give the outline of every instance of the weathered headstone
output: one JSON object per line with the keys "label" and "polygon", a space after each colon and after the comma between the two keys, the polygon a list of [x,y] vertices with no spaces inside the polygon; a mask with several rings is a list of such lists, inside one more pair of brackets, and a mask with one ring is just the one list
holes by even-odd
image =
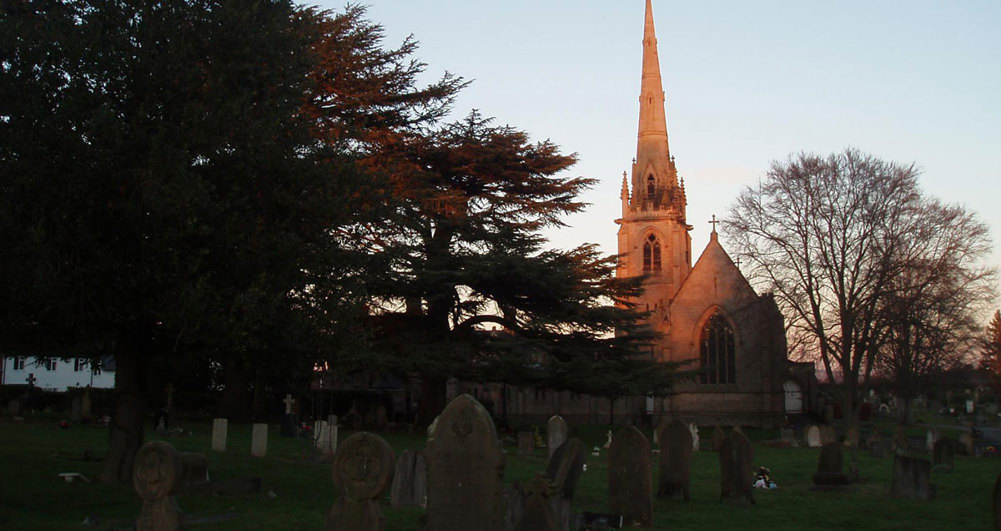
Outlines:
{"label": "weathered headstone", "polygon": [[143,445],[136,455],[133,468],[133,485],[143,502],[136,524],[137,531],[163,531],[179,529],[181,522],[181,512],[172,494],[180,474],[181,465],[177,451],[168,443],[160,441],[152,441]]}
{"label": "weathered headstone", "polygon": [[577,438],[573,438],[558,447],[550,458],[546,471],[547,478],[552,482],[555,494],[550,497],[550,503],[560,529],[568,529],[570,525],[571,513],[570,507],[586,458],[586,449],[583,443]]}
{"label": "weathered headstone", "polygon": [[726,437],[723,428],[717,424],[714,429],[711,440],[713,452],[718,452],[720,449],[722,444]]}
{"label": "weathered headstone", "polygon": [[326,530],[331,531],[349,530],[358,531],[382,531],[386,526],[379,504],[379,498],[390,486],[395,465],[393,450],[385,440],[378,436],[367,432],[361,432],[348,437],[338,449],[333,458],[333,481],[339,493],[338,498],[326,517]]}
{"label": "weathered headstone", "polygon": [[854,427],[850,427],[846,430],[845,441],[845,447],[855,448],[859,447],[860,437],[858,428],[853,426]]}
{"label": "weathered headstone", "polygon": [[954,466],[954,457],[958,443],[947,437],[942,437],[937,440],[933,448],[933,465],[936,470],[947,471],[952,471]]}
{"label": "weathered headstone", "polygon": [[333,454],[337,448],[337,434],[338,430],[336,425],[331,425],[327,420],[321,420],[316,422],[314,426],[315,434],[315,447],[323,454]]}
{"label": "weathered headstone", "polygon": [[964,432],[958,437],[959,448],[961,455],[970,456],[974,456],[974,450],[973,439],[972,434],[968,432]]}
{"label": "weathered headstone", "polygon": [[691,432],[686,424],[676,419],[669,423],[663,424],[658,429],[660,436],[660,446],[661,452],[659,470],[659,484],[657,494],[658,498],[671,498],[679,495],[686,501],[690,499],[690,483],[692,452],[692,441]]}
{"label": "weathered headstone", "polygon": [[700,451],[700,440],[698,426],[693,421],[689,426],[692,438],[692,448],[694,452]]}
{"label": "weathered headstone", "polygon": [[533,432],[525,431],[519,431],[517,434],[517,440],[518,456],[532,456],[534,449],[534,436]]}
{"label": "weathered headstone", "polygon": [[795,431],[791,428],[781,428],[780,431],[780,440],[782,443],[792,445],[795,441]]}
{"label": "weathered headstone", "polygon": [[815,425],[811,425],[807,428],[806,437],[808,447],[814,448],[822,446],[821,431],[819,426]]}
{"label": "weathered headstone", "polygon": [[753,475],[753,449],[750,442],[742,432],[732,431],[724,440],[721,446],[719,454],[721,477],[721,502],[739,505],[754,504],[752,489]]}
{"label": "weathered headstone", "polygon": [[84,392],[81,398],[81,418],[84,422],[88,422],[92,420],[92,401],[89,387]]}
{"label": "weathered headstone", "polygon": [[564,419],[558,415],[553,415],[547,423],[547,454],[550,458],[558,447],[562,445],[567,440],[568,434],[568,428]]}
{"label": "weathered headstone", "polygon": [[895,451],[898,453],[908,452],[909,448],[909,442],[906,433],[906,428],[902,425],[897,425],[894,429],[894,435],[893,440]]}
{"label": "weathered headstone", "polygon": [[268,425],[264,423],[254,423],[252,428],[251,455],[257,457],[263,457],[267,454],[268,436]]}
{"label": "weathered headstone", "polygon": [[831,442],[824,445],[821,449],[817,471],[813,478],[814,486],[823,487],[839,486],[851,484],[848,476],[843,473],[843,453],[842,446],[835,442]]}
{"label": "weathered headstone", "polygon": [[402,452],[396,464],[396,469],[390,494],[391,507],[426,506],[427,488],[427,474],[423,451],[408,450]]}
{"label": "weathered headstone", "polygon": [[82,405],[81,398],[78,394],[72,398],[71,403],[69,418],[70,422],[81,422],[81,411]]}
{"label": "weathered headstone", "polygon": [[223,418],[217,418],[213,420],[211,444],[211,450],[218,452],[225,452],[226,450],[228,430],[228,420]]}
{"label": "weathered headstone", "polygon": [[536,478],[527,483],[524,491],[525,497],[524,509],[520,519],[513,531],[559,531],[556,516],[553,512],[549,500],[554,494],[551,490],[551,483],[540,473]]}
{"label": "weathered headstone", "polygon": [[209,482],[208,461],[207,457],[201,453],[181,452],[179,455],[180,469],[179,482],[182,487],[203,484]]}
{"label": "weathered headstone", "polygon": [[893,453],[891,440],[885,439],[878,439],[874,440],[870,439],[869,445],[869,452],[871,457],[876,458],[887,458]]}
{"label": "weathered headstone", "polygon": [[926,451],[930,453],[933,452],[936,443],[940,437],[939,430],[936,428],[931,428],[927,430],[926,437],[926,442],[925,447]]}
{"label": "weathered headstone", "polygon": [[915,458],[897,455],[894,461],[891,490],[891,497],[900,498],[922,499],[927,500],[935,497],[935,486],[930,483],[930,475],[931,463],[928,459]]}
{"label": "weathered headstone", "polygon": [[433,424],[425,455],[428,469],[428,493],[425,531],[450,531],[464,529],[474,529],[486,531],[501,531],[504,513],[504,498],[503,473],[505,462],[500,443],[497,438],[494,424],[485,408],[470,395],[464,394],[454,398]]}
{"label": "weathered headstone", "polygon": [[836,442],[838,440],[836,431],[832,426],[828,425],[824,425],[820,427],[821,444],[825,445],[829,443]]}
{"label": "weathered headstone", "polygon": [[615,435],[610,446],[608,456],[609,508],[614,513],[621,514],[627,523],[637,522],[645,526],[650,526],[652,522],[651,461],[651,449],[645,436],[635,427],[629,426],[619,430]]}

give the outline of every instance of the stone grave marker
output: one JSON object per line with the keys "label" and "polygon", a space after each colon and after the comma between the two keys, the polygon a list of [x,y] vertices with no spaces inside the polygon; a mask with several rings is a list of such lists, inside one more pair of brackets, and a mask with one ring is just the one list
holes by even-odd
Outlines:
{"label": "stone grave marker", "polygon": [[554,415],[547,421],[547,457],[551,457],[558,447],[567,441],[568,433],[568,426],[564,419],[558,415]]}
{"label": "stone grave marker", "polygon": [[828,425],[820,426],[821,444],[824,445],[833,442],[837,442],[838,440],[837,434],[833,426]]}
{"label": "stone grave marker", "polygon": [[89,387],[83,394],[81,400],[81,419],[86,422],[92,421],[92,400]]}
{"label": "stone grave marker", "polygon": [[315,421],[314,427],[315,439],[315,446],[321,453],[330,455],[336,451],[337,445],[337,425],[331,426],[328,420]]}
{"label": "stone grave marker", "polygon": [[951,472],[954,466],[954,457],[958,443],[947,437],[942,437],[937,440],[933,448],[933,465],[936,470]]}
{"label": "stone grave marker", "polygon": [[785,444],[792,445],[795,443],[795,431],[791,428],[781,428],[780,431],[780,441]]}
{"label": "stone grave marker", "polygon": [[891,497],[929,500],[935,497],[935,486],[930,483],[930,476],[931,462],[927,459],[907,457],[897,454],[894,461],[891,490]]}
{"label": "stone grave marker", "polygon": [[136,454],[133,469],[133,485],[142,500],[142,506],[136,522],[136,530],[141,531],[163,531],[180,529],[182,514],[173,495],[174,489],[181,472],[181,463],[176,449],[168,443],[161,441],[152,441],[144,444]]}
{"label": "stone grave marker", "polygon": [[939,430],[936,428],[931,428],[927,430],[926,439],[925,450],[929,453],[933,452],[935,444],[940,437]]}
{"label": "stone grave marker", "polygon": [[870,439],[869,446],[868,444],[870,456],[874,458],[888,458],[893,453],[891,440],[886,439]]}
{"label": "stone grave marker", "polygon": [[82,401],[80,396],[77,395],[72,398],[71,403],[69,418],[71,422],[77,423],[81,421],[81,417]]}
{"label": "stone grave marker", "polygon": [[517,434],[517,449],[519,456],[531,456],[534,451],[534,433],[529,431],[519,431]]}
{"label": "stone grave marker", "polygon": [[659,470],[659,483],[657,495],[660,499],[677,497],[679,495],[686,501],[690,499],[690,484],[692,453],[692,441],[691,432],[686,424],[676,419],[671,422],[662,424],[657,430],[660,434],[660,446],[661,452]]}
{"label": "stone grave marker", "polygon": [[265,457],[267,452],[268,438],[268,425],[264,423],[254,423],[252,428],[251,455],[255,457]]}
{"label": "stone grave marker", "polygon": [[700,451],[700,440],[698,427],[696,423],[692,422],[689,426],[692,438],[692,448],[694,452]]}
{"label": "stone grave marker", "polygon": [[649,443],[643,434],[635,427],[629,426],[619,430],[612,439],[608,454],[609,507],[612,512],[621,515],[626,523],[638,523],[645,526],[650,526],[652,522],[651,470],[652,466],[651,451]]}
{"label": "stone grave marker", "polygon": [[814,448],[822,446],[821,431],[818,425],[810,425],[807,429],[806,435],[807,445],[812,448]]}
{"label": "stone grave marker", "polygon": [[13,417],[20,416],[21,412],[21,401],[18,398],[12,399],[8,402],[7,410],[9,414]]}
{"label": "stone grave marker", "polygon": [[403,451],[397,461],[390,496],[391,506],[395,508],[413,506],[425,507],[427,494],[427,478],[426,465],[423,451],[408,450]]}
{"label": "stone grave marker", "polygon": [[225,452],[226,450],[228,430],[228,419],[220,418],[213,419],[213,424],[211,442],[211,450],[218,452]]}
{"label": "stone grave marker", "polygon": [[527,483],[524,492],[525,499],[523,512],[513,531],[559,531],[556,516],[551,509],[550,498],[554,493],[551,489],[552,485],[543,474],[539,474],[537,477]]}
{"label": "stone grave marker", "polygon": [[974,447],[972,434],[969,432],[964,432],[958,437],[959,448],[961,455],[970,456],[974,456]]}
{"label": "stone grave marker", "polygon": [[428,492],[425,531],[449,531],[471,529],[486,531],[501,531],[505,513],[503,475],[505,460],[493,421],[484,407],[470,395],[462,394],[451,401],[433,425],[425,454],[428,473]]}
{"label": "stone grave marker", "polygon": [[182,487],[204,484],[209,482],[208,464],[208,460],[204,453],[182,452],[179,453],[180,471],[178,484]]}
{"label": "stone grave marker", "polygon": [[348,437],[335,453],[333,460],[333,481],[339,495],[326,518],[326,529],[330,531],[341,530],[364,531],[382,531],[385,527],[385,521],[379,505],[379,499],[390,486],[395,466],[394,452],[385,440],[378,436],[367,432],[361,432]]}
{"label": "stone grave marker", "polygon": [[286,394],[285,398],[282,401],[285,407],[280,430],[280,437],[294,437],[297,435],[298,427],[298,420],[294,408],[296,400],[290,394]]}
{"label": "stone grave marker", "polygon": [[723,429],[718,423],[714,429],[711,440],[713,452],[718,452],[720,449],[722,444],[726,437]]}
{"label": "stone grave marker", "polygon": [[753,449],[750,442],[744,434],[734,430],[724,439],[719,454],[721,477],[721,502],[730,504],[743,505],[754,504],[752,489],[753,477]]}
{"label": "stone grave marker", "polygon": [[554,487],[554,494],[550,498],[550,503],[560,529],[568,529],[571,521],[571,504],[586,458],[586,449],[583,443],[577,438],[573,438],[558,447],[550,458],[546,470],[546,476],[552,483]]}
{"label": "stone grave marker", "polygon": [[835,442],[831,442],[824,445],[821,449],[817,471],[813,478],[813,482],[816,487],[830,487],[847,485],[851,483],[849,477],[843,473],[843,454],[842,445]]}
{"label": "stone grave marker", "polygon": [[851,448],[855,448],[859,447],[860,437],[858,428],[853,426],[847,429],[846,432],[845,446]]}
{"label": "stone grave marker", "polygon": [[902,425],[897,425],[894,429],[894,438],[893,436],[894,447],[897,453],[907,452],[909,447],[909,442],[906,433],[905,427]]}

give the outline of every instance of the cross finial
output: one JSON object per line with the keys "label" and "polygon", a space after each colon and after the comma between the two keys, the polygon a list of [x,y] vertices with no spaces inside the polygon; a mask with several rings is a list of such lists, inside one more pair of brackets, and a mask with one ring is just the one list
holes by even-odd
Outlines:
{"label": "cross finial", "polygon": [[716,219],[715,213],[714,215],[713,213],[711,221],[707,222],[709,223],[713,226],[712,233],[716,233],[716,225],[720,223],[721,223],[721,221]]}
{"label": "cross finial", "polygon": [[739,268],[741,264],[741,259],[738,257],[736,260],[735,265]]}

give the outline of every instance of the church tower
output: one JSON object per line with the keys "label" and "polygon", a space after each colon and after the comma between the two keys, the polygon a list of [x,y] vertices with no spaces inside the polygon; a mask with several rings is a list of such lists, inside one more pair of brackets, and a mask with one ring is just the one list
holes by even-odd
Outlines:
{"label": "church tower", "polygon": [[624,171],[621,191],[622,213],[618,223],[618,253],[620,257],[617,269],[617,277],[647,276],[644,294],[639,301],[639,308],[652,310],[652,324],[655,329],[666,332],[669,325],[668,306],[691,271],[691,228],[686,221],[686,198],[683,179],[679,181],[674,158],[670,153],[665,116],[665,98],[662,84],[651,2],[646,0],[643,55],[636,158],[632,162],[631,179]]}

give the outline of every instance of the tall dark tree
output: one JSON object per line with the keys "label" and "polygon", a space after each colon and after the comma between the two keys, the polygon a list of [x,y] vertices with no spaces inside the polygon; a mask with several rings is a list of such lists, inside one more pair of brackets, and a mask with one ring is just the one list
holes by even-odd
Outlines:
{"label": "tall dark tree", "polygon": [[1001,310],[996,310],[982,338],[981,355],[979,366],[990,374],[996,387],[1001,387]]}
{"label": "tall dark tree", "polygon": [[130,479],[132,457],[142,441],[142,425],[149,399],[172,369],[190,360],[212,358],[256,363],[264,351],[277,356],[276,365],[302,345],[315,345],[315,300],[326,291],[315,288],[312,272],[330,270],[327,236],[338,212],[336,183],[312,155],[317,147],[301,108],[311,66],[308,44],[316,38],[289,2],[276,0],[237,5],[216,0],[122,1],[5,2],[0,23],[4,57],[0,64],[0,162],[4,176],[0,201],[0,239],[6,243],[0,267],[3,277],[1,336],[6,350],[39,355],[115,355],[117,402],[113,415],[109,453],[102,480]]}

